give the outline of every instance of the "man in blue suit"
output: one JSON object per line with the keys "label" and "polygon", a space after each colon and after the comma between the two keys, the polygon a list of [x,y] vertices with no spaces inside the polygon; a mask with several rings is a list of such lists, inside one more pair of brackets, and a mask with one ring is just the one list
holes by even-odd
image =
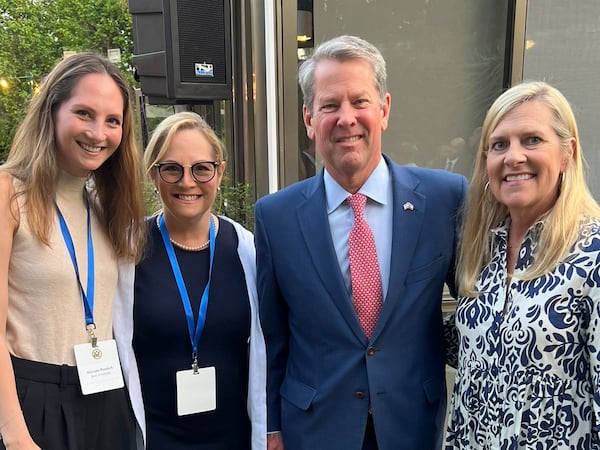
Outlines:
{"label": "man in blue suit", "polygon": [[[388,126],[391,98],[387,91],[385,62],[377,48],[357,37],[342,36],[323,43],[299,69],[299,80],[304,96],[303,114],[308,136],[322,157],[324,168],[316,176],[258,200],[256,207],[256,241],[261,319],[267,346],[268,369],[267,382],[268,450],[440,450],[445,411],[445,355],[441,311],[441,296],[445,281],[454,290],[453,271],[458,213],[466,188],[465,177],[444,171],[400,166],[381,154],[381,134]],[[356,192],[368,197],[364,216],[374,235],[384,303],[370,338],[366,337],[354,307],[348,245],[355,214],[345,199]]]}

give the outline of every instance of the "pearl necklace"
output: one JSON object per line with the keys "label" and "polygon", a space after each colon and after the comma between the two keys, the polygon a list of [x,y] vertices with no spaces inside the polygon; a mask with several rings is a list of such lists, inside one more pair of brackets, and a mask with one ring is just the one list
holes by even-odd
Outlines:
{"label": "pearl necklace", "polygon": [[[194,247],[185,245],[180,243],[176,241],[169,237],[170,242],[175,246],[183,250],[188,251],[194,252],[201,251],[207,248],[210,243],[210,239],[204,243],[199,246]],[[215,237],[218,230],[218,222],[216,217],[211,213],[211,218],[213,222],[215,229]],[[157,215],[157,225],[159,225],[160,215]]]}
{"label": "pearl necklace", "polygon": [[190,251],[194,252],[199,251],[206,249],[209,245],[210,244],[210,240],[206,242],[199,246],[195,247],[187,246],[180,243],[179,243],[171,238],[170,239],[171,243],[176,247],[186,251]]}

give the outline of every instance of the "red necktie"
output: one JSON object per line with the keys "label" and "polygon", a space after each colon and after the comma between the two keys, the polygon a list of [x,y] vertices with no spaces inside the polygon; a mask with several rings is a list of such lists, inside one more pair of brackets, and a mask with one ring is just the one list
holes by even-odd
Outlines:
{"label": "red necktie", "polygon": [[379,268],[374,237],[372,232],[363,215],[367,198],[362,194],[354,194],[346,199],[353,210],[355,218],[354,223],[349,235],[349,255],[353,302],[358,318],[366,337],[370,339],[376,324],[383,302],[381,278]]}

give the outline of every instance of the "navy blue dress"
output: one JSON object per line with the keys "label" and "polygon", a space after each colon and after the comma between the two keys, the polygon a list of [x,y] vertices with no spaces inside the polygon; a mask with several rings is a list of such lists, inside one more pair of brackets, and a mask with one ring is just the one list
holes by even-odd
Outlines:
{"label": "navy blue dress", "polygon": [[[206,323],[198,345],[199,367],[214,366],[216,370],[217,408],[213,411],[178,417],[176,403],[176,371],[191,369],[192,349],[184,309],[156,220],[149,222],[150,236],[146,258],[136,267],[133,342],[139,370],[146,413],[148,450],[181,449],[226,450],[247,450],[251,447],[250,440],[251,429],[247,411],[248,367],[248,343],[250,332],[250,309],[244,273],[237,251],[238,237],[232,224],[220,219],[216,243]],[[202,294],[208,278],[210,249],[199,251],[186,251],[174,247],[196,320]]]}

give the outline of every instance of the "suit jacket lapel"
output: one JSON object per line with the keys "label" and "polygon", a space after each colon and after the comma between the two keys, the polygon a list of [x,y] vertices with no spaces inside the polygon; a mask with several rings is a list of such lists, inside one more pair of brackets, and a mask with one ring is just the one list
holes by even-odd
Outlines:
{"label": "suit jacket lapel", "polygon": [[404,284],[414,252],[417,247],[426,205],[426,198],[416,190],[421,181],[401,166],[396,165],[386,158],[390,170],[393,189],[393,209],[392,248],[390,266],[390,276],[388,288],[382,311],[373,335],[373,340],[379,334],[394,309],[408,307],[400,302],[403,297]]}
{"label": "suit jacket lapel", "polygon": [[326,209],[326,200],[323,179],[323,170],[319,175],[313,178],[313,182],[308,184],[306,192],[306,200],[297,207],[297,217],[304,241],[313,262],[316,271],[320,278],[322,284],[336,305],[341,314],[347,322],[352,330],[361,340],[365,340],[364,334],[357,319],[350,296],[347,290],[337,262],[337,257],[333,246]]}

